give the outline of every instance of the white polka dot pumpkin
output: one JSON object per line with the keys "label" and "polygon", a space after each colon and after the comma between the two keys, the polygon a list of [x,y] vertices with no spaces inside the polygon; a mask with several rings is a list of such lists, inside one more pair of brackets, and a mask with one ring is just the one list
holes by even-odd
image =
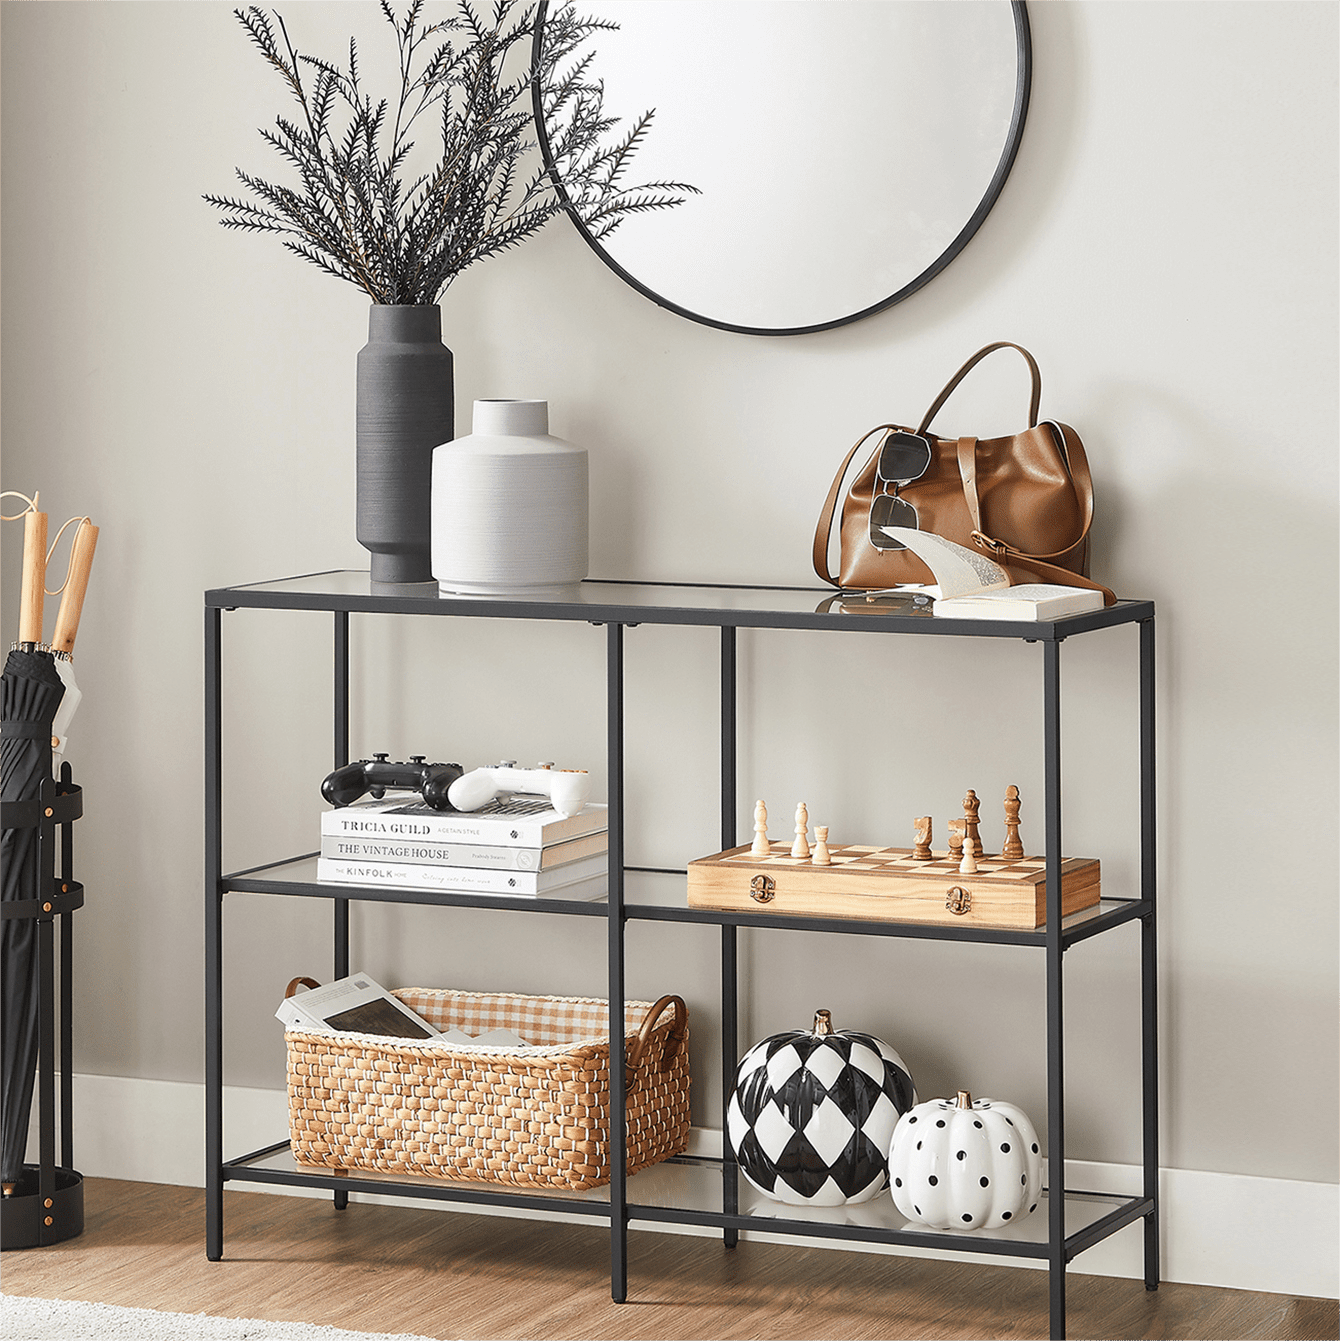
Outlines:
{"label": "white polka dot pumpkin", "polygon": [[934,1228],[969,1230],[996,1228],[1016,1222],[1035,1210],[1042,1191],[1042,1156],[1036,1132],[1028,1117],[1013,1104],[987,1099],[974,1102],[966,1091],[959,1091],[957,1100],[937,1099],[916,1106],[899,1118],[892,1138],[889,1161],[890,1193],[903,1216]]}

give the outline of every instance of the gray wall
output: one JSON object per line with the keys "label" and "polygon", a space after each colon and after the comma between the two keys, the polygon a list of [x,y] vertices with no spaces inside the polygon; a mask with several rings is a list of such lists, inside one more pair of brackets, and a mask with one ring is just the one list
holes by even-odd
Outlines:
{"label": "gray wall", "polygon": [[[1165,1153],[1171,1166],[1315,1180],[1336,1179],[1336,7],[1327,4],[1034,4],[1036,71],[1030,120],[1014,173],[986,226],[942,277],[896,309],[835,333],[783,340],[740,337],[682,322],[623,287],[564,225],[467,274],[444,299],[445,338],[456,354],[460,433],[474,396],[547,396],[555,431],[591,449],[595,576],[807,584],[811,529],[833,467],[871,423],[918,414],[962,358],[993,338],[1021,340],[1041,359],[1045,411],[1080,428],[1097,476],[1096,574],[1123,593],[1158,601]],[[281,108],[281,94],[221,3],[6,3],[3,8],[3,411],[5,488],[39,489],[55,519],[86,510],[104,527],[76,661],[86,698],[71,754],[88,792],[78,849],[90,900],[78,923],[77,1069],[183,1081],[201,1078],[201,589],[366,562],[353,537],[353,357],[366,335],[365,299],[263,240],[223,232],[200,194],[231,189],[232,168],[271,169],[255,132]],[[1041,841],[1038,649],[761,633],[741,637],[743,834],[759,795],[782,821],[800,797],[838,839],[906,841],[912,816],[932,812],[942,827],[970,785],[993,821],[1008,782],[1024,790],[1026,842]],[[777,934],[746,936],[745,1039],[806,1022],[815,1006],[891,1039],[927,1095],[964,1086],[1044,1113],[1041,962],[1033,952]],[[503,754],[603,767],[603,639],[598,629],[356,619],[355,748],[481,761]],[[329,749],[329,617],[242,613],[226,617],[228,866],[310,848]],[[716,847],[714,634],[645,628],[628,632],[631,859],[679,863]],[[600,925],[495,914],[358,910],[355,960],[387,981],[589,994],[604,990]],[[1066,646],[1067,849],[1101,858],[1109,892],[1135,889],[1134,632],[1122,629]],[[1068,955],[1070,1152],[1079,1159],[1136,1160],[1137,933],[1131,928]],[[228,901],[228,1080],[281,1086],[283,1045],[269,1012],[290,975],[329,972],[326,910],[277,899]],[[636,926],[631,935],[630,990],[686,994],[697,1024],[697,1121],[715,1121],[715,937],[705,929]],[[1022,371],[999,355],[944,416],[944,429],[988,433],[1018,426],[1024,402]],[[371,6],[304,2],[288,15],[308,48],[334,53]],[[5,638],[13,637],[17,526],[5,527]],[[1246,1109],[1273,1097],[1268,1135]]]}

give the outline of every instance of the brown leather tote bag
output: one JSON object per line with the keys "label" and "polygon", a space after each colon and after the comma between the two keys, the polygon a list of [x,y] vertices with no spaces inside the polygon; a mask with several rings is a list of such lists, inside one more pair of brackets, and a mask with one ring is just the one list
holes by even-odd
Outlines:
{"label": "brown leather tote bag", "polygon": [[[1116,596],[1088,578],[1088,539],[1093,516],[1092,480],[1083,446],[1075,430],[1056,421],[1038,422],[1042,378],[1030,352],[1010,342],[996,342],[978,351],[955,373],[914,430],[886,423],[871,429],[851,448],[834,478],[816,528],[813,553],[815,572],[825,581],[843,588],[878,589],[905,583],[931,583],[935,579],[926,565],[906,548],[879,548],[871,541],[871,511],[882,494],[876,523],[896,508],[892,524],[912,524],[984,554],[1008,570],[1014,582],[1044,582],[1100,589],[1110,605]],[[968,372],[987,355],[1001,348],[1015,348],[1027,362],[1032,380],[1027,430],[1006,437],[942,439],[929,432],[932,420]],[[926,451],[930,459],[923,472],[910,481],[888,480],[880,470],[886,443],[901,434],[899,444]],[[837,577],[828,572],[829,539],[841,486],[854,455],[874,437],[876,445],[843,499],[840,518],[840,563]],[[876,539],[890,543],[876,528]]]}

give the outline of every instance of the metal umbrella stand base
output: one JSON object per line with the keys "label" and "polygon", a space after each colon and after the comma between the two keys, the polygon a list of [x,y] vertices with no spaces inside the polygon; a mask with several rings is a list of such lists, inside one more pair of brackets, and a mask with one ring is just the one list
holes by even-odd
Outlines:
{"label": "metal umbrella stand base", "polygon": [[[51,1245],[78,1236],[84,1228],[83,1178],[72,1166],[72,912],[84,904],[83,886],[73,879],[72,824],[82,813],[82,790],[72,783],[69,764],[63,764],[59,783],[47,776],[36,799],[0,802],[0,824],[5,829],[36,829],[38,837],[37,877],[27,898],[0,901],[0,913],[7,938],[28,922],[36,934],[37,1055],[36,1084],[38,1100],[39,1162],[22,1166],[22,1175],[0,1194],[0,1250]],[[56,1164],[57,1082],[59,1069],[61,1164]],[[60,923],[59,1023],[57,1017],[56,924]],[[60,851],[60,875],[55,875],[57,846]]]}
{"label": "metal umbrella stand base", "polygon": [[57,1166],[52,1170],[54,1186],[51,1196],[44,1196],[40,1187],[42,1170],[40,1165],[25,1165],[23,1178],[12,1195],[0,1199],[0,1251],[54,1244],[78,1236],[84,1229],[83,1177],[78,1171]]}

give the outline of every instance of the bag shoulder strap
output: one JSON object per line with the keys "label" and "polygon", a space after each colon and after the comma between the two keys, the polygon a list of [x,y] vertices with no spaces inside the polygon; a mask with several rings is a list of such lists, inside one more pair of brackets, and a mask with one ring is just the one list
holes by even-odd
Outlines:
{"label": "bag shoulder strap", "polygon": [[835,586],[840,584],[828,571],[828,551],[833,519],[842,482],[853,458],[862,445],[875,434],[889,430],[895,430],[900,426],[882,423],[860,437],[846,455],[834,478],[817,523],[813,544],[812,559],[815,572],[823,581]]}
{"label": "bag shoulder strap", "polygon": [[972,368],[990,353],[1003,348],[1012,348],[1018,351],[1027,362],[1031,376],[1031,393],[1028,422],[1030,428],[1037,425],[1041,398],[1041,374],[1037,363],[1029,351],[1014,342],[1002,341],[993,343],[976,352],[953,376],[926,412],[917,431],[920,435],[926,433],[932,420],[952,393]]}
{"label": "bag shoulder strap", "polygon": [[1052,554],[1042,555],[1029,554],[983,533],[975,467],[977,439],[960,437],[957,446],[958,461],[965,497],[973,526],[972,539],[977,546],[999,560],[1016,559],[1042,576],[1062,585],[1087,587],[1102,591],[1109,606],[1116,601],[1115,593],[1093,580],[1059,567],[1048,561],[1071,550],[1088,536],[1093,521],[1093,486],[1086,454],[1079,436],[1072,428],[1058,421],[1047,421],[1047,425],[1056,433],[1080,503],[1082,522],[1080,534],[1073,543]]}
{"label": "bag shoulder strap", "polygon": [[1072,479],[1081,508],[1081,530],[1075,540],[1051,554],[1030,555],[983,534],[980,504],[976,479],[976,438],[960,438],[957,443],[957,459],[966,502],[974,530],[974,537],[981,536],[988,547],[1006,550],[1023,558],[1042,560],[1058,557],[1072,549],[1086,538],[1092,525],[1094,507],[1092,480],[1085,452],[1078,435],[1072,428],[1057,421],[1045,421],[1057,436],[1062,453]]}

